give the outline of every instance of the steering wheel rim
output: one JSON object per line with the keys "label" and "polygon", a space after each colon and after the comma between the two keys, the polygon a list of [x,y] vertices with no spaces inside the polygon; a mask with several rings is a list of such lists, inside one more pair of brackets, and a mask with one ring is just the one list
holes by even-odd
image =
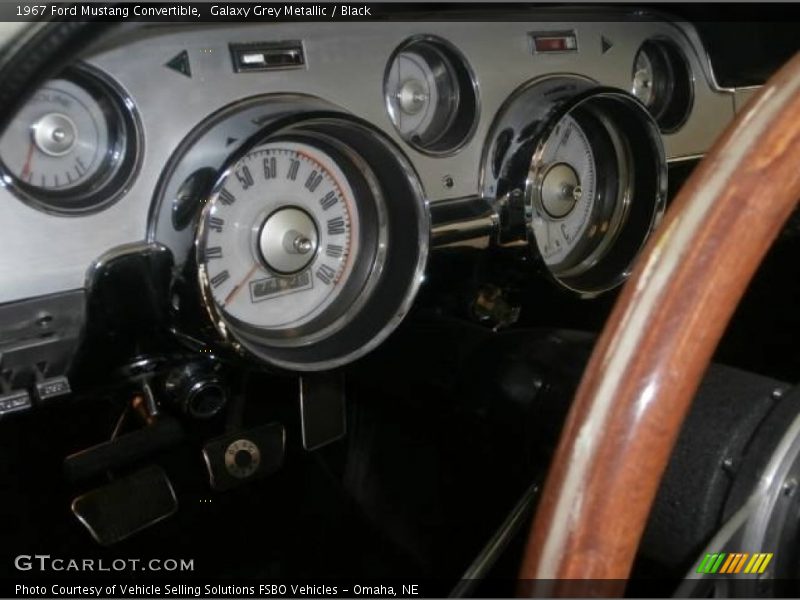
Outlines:
{"label": "steering wheel rim", "polygon": [[520,594],[572,595],[578,579],[587,593],[586,580],[608,580],[603,592],[622,592],[662,476],[683,421],[704,372],[728,322],[764,256],[800,197],[800,53],[770,79],[719,139],[678,194],[656,234],[650,240],[620,296],[590,359],[566,422],[530,532],[520,572]]}

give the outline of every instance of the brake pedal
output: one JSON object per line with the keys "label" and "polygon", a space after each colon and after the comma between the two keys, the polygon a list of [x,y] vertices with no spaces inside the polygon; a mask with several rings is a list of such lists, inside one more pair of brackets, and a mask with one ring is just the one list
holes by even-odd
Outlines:
{"label": "brake pedal", "polygon": [[163,469],[157,466],[150,466],[133,474],[91,491],[73,500],[71,508],[73,513],[100,545],[109,546],[117,543],[173,515],[178,510],[178,502],[171,483]]}

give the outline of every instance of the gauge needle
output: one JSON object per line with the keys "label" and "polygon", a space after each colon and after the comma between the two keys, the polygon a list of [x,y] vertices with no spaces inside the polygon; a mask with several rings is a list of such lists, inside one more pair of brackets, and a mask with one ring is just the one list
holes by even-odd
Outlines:
{"label": "gauge needle", "polygon": [[244,285],[250,278],[259,267],[259,263],[255,263],[248,272],[246,276],[235,286],[225,299],[223,307],[229,304],[233,300],[240,290]]}
{"label": "gauge needle", "polygon": [[30,177],[31,173],[30,167],[31,165],[35,144],[33,140],[32,140],[29,145],[25,163],[24,164],[20,176],[21,179],[26,179]]}

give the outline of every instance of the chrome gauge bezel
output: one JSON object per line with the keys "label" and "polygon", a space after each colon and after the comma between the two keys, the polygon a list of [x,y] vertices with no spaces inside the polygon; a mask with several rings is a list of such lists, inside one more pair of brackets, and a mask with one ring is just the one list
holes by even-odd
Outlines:
{"label": "chrome gauge bezel", "polygon": [[[514,91],[505,103],[492,125],[482,159],[481,187],[484,197],[492,198],[500,223],[496,238],[498,246],[530,256],[537,272],[560,287],[583,298],[591,298],[615,288],[628,277],[633,262],[661,218],[666,207],[667,167],[661,134],[655,121],[641,102],[622,89],[604,87],[584,76],[562,73],[531,80]],[[573,237],[564,239],[568,244],[547,259],[538,244],[536,231],[543,223],[533,223],[542,200],[537,197],[545,174],[558,162],[565,162],[578,173],[603,171],[605,176],[582,180],[586,175],[577,178],[579,185],[595,180],[598,184],[591,184],[600,194],[599,202],[611,202],[615,210],[606,214],[610,216],[606,227],[603,221],[572,220]],[[588,111],[606,140],[599,157],[591,159],[602,163],[586,171],[586,161],[573,164],[576,148],[546,153],[547,145],[561,121]],[[599,239],[603,245],[591,246],[585,255],[575,254],[576,261],[560,263],[559,254],[572,259],[571,253],[587,240],[574,237],[574,231],[590,232],[593,224],[599,225],[602,236],[590,237],[592,243]],[[590,199],[592,203],[574,202],[595,214],[595,197],[581,194],[580,199]],[[617,175],[631,184],[617,186]],[[573,212],[564,216],[570,219],[578,216]],[[559,221],[551,215],[551,227]],[[549,148],[561,148],[562,137],[558,144]]]}
{"label": "chrome gauge bezel", "polygon": [[608,232],[597,244],[567,268],[557,270],[544,265],[550,277],[560,285],[584,297],[592,297],[617,287],[630,275],[631,266],[663,215],[666,206],[667,178],[666,159],[657,124],[642,103],[629,94],[613,88],[597,87],[578,94],[557,107],[536,134],[524,186],[524,195],[528,240],[530,247],[538,252],[539,242],[532,224],[539,213],[542,178],[549,166],[541,161],[544,151],[559,124],[567,117],[581,119],[591,116],[596,125],[605,129],[606,142],[596,158],[608,164],[595,166],[601,181],[594,202],[610,205]]}
{"label": "chrome gauge bezel", "polygon": [[556,106],[581,93],[599,86],[597,81],[582,75],[570,74],[552,74],[530,80],[512,92],[500,108],[492,124],[482,153],[479,188],[484,196],[501,198],[511,193],[515,187],[522,187],[530,160],[531,140],[545,124]]}
{"label": "chrome gauge bezel", "polygon": [[[336,111],[340,108],[313,96],[280,93],[247,97],[220,109],[194,128],[180,143],[170,158],[159,179],[148,221],[147,240],[160,240],[180,255],[176,258],[181,265],[185,262],[184,243],[186,236],[194,237],[203,203],[211,192],[220,171],[226,167],[238,149],[252,144],[270,133],[304,119],[303,115]],[[196,185],[192,185],[191,179],[196,179]]]}
{"label": "chrome gauge bezel", "polygon": [[615,242],[619,227],[627,215],[631,200],[632,159],[630,150],[603,115],[581,114],[580,107],[576,106],[559,117],[553,119],[552,125],[543,131],[531,160],[525,184],[525,196],[526,214],[531,241],[542,251],[535,227],[537,216],[555,223],[564,221],[568,215],[552,215],[545,205],[544,190],[549,175],[558,164],[547,163],[544,159],[545,150],[558,134],[558,127],[568,118],[589,138],[585,141],[592,149],[592,169],[594,173],[592,213],[601,212],[608,218],[608,228],[611,233],[594,244],[584,237],[569,253],[579,255],[565,265],[548,267],[554,277],[565,282],[570,276],[592,268]]}
{"label": "chrome gauge bezel", "polygon": [[95,67],[81,63],[69,67],[53,79],[67,80],[85,90],[100,106],[107,123],[110,135],[109,146],[97,173],[87,181],[77,186],[60,191],[49,190],[20,181],[0,160],[0,183],[21,200],[38,210],[60,216],[80,216],[105,210],[123,197],[128,190],[141,164],[143,139],[142,128],[134,102],[118,84]]}
{"label": "chrome gauge bezel", "polygon": [[[419,180],[410,163],[391,142],[363,121],[340,113],[315,112],[280,118],[239,148],[226,164],[199,218],[194,257],[203,304],[218,334],[225,344],[272,366],[298,371],[314,371],[331,369],[348,363],[368,353],[389,335],[405,316],[423,279],[429,244],[430,217]],[[259,145],[288,139],[323,144],[327,153],[331,149],[360,173],[374,200],[377,235],[370,258],[357,266],[359,271],[351,289],[335,302],[342,302],[326,316],[307,323],[303,331],[268,332],[224,315],[212,296],[208,275],[203,266],[202,252],[207,234],[207,219],[213,203],[220,193],[232,166]]]}
{"label": "chrome gauge bezel", "polygon": [[[391,54],[385,68],[383,80],[383,93],[386,113],[394,129],[403,141],[417,151],[428,156],[439,157],[454,155],[471,140],[477,128],[481,108],[478,82],[473,70],[465,56],[454,44],[443,38],[432,35],[415,35],[402,42]],[[393,91],[389,89],[389,80],[392,68],[399,55],[410,50],[414,50],[417,45],[422,49],[429,47],[444,57],[447,63],[452,69],[452,74],[455,80],[457,98],[452,120],[448,122],[441,134],[431,141],[423,142],[403,133],[399,127],[397,109],[392,98]]]}
{"label": "chrome gauge bezel", "polygon": [[688,120],[694,104],[694,76],[689,61],[681,47],[672,39],[665,37],[653,37],[644,41],[635,54],[631,74],[631,91],[635,98],[635,86],[638,60],[641,56],[645,56],[652,69],[652,83],[654,88],[652,101],[644,104],[658,124],[662,133],[670,134],[679,130]]}

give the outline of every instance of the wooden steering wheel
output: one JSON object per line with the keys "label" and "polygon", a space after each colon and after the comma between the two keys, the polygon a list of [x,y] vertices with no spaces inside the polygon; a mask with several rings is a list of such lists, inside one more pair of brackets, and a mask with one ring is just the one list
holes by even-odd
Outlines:
{"label": "wooden steering wheel", "polygon": [[762,259],[800,197],[800,58],[797,54],[760,91],[709,152],[678,195],[655,236],[650,241],[621,294],[590,359],[561,437],[530,533],[520,573],[522,595],[531,593],[534,580],[548,580],[545,588],[536,591],[548,595],[573,595],[581,589],[578,580],[609,580],[602,593],[622,594],[655,496],[681,426],[700,381],[731,316]]}

